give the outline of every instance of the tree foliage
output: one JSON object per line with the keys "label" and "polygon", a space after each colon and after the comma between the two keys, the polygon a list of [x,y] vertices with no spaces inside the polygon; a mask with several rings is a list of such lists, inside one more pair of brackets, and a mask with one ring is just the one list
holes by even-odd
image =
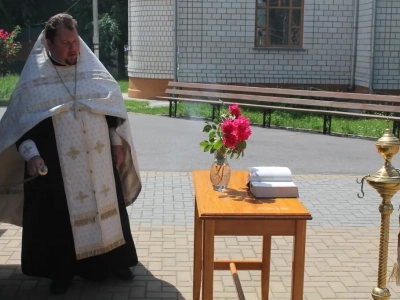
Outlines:
{"label": "tree foliage", "polygon": [[[128,0],[103,0],[98,1],[99,25],[99,31],[100,43],[99,48],[100,56],[100,60],[108,67],[118,66],[118,70],[119,76],[123,77],[125,74],[124,47],[128,44]],[[70,12],[77,20],[80,25],[80,35],[90,47],[93,47],[93,43],[92,39],[93,33],[93,25],[92,0],[79,0],[78,4],[71,8]],[[85,27],[81,25],[85,23]],[[115,57],[116,61],[112,58]]]}
{"label": "tree foliage", "polygon": [[105,12],[99,20],[99,34],[102,38],[99,49],[100,55],[100,60],[107,65],[115,67],[117,64],[114,58],[116,53],[118,43],[120,39],[121,33],[119,29],[118,24],[115,19],[111,18],[109,14]]}
{"label": "tree foliage", "polygon": [[[72,15],[78,21],[79,27],[79,33],[83,40],[91,47],[93,47],[93,11],[92,0],[60,0],[56,1],[52,0],[0,0],[0,27],[10,30],[17,25],[24,27],[35,25],[40,25],[44,26],[49,17],[60,12],[66,12]],[[111,57],[116,51],[118,55],[117,63],[120,75],[123,76],[125,71],[124,56],[124,46],[128,44],[128,0],[98,0],[100,51],[100,58],[106,66],[113,66]]]}
{"label": "tree foliage", "polygon": [[0,26],[10,29],[19,24],[20,28],[38,24],[44,24],[50,16],[65,10],[75,1],[67,0],[56,1],[52,0],[0,0]]}

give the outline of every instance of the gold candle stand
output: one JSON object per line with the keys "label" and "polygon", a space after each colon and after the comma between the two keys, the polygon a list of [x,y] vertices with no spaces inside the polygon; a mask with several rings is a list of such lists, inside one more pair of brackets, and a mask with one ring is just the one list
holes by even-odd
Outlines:
{"label": "gold candle stand", "polygon": [[[394,155],[398,153],[400,142],[387,127],[383,135],[376,143],[377,152],[382,155],[385,160],[384,164],[375,174],[363,176],[361,183],[365,180],[378,192],[382,199],[379,209],[381,217],[379,253],[378,278],[376,287],[371,292],[372,298],[376,300],[387,300],[391,297],[389,289],[386,287],[387,279],[387,270],[388,252],[389,236],[390,216],[393,210],[393,206],[391,200],[400,188],[400,172],[392,166],[391,161]],[[362,198],[364,194],[362,184],[361,188],[362,196],[358,196]]]}

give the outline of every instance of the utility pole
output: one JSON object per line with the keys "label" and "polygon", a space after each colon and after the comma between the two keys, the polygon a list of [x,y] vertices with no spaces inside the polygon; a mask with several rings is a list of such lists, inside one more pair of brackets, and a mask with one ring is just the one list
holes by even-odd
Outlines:
{"label": "utility pole", "polygon": [[98,18],[98,4],[97,0],[93,0],[93,39],[94,53],[97,58],[99,58],[99,37]]}

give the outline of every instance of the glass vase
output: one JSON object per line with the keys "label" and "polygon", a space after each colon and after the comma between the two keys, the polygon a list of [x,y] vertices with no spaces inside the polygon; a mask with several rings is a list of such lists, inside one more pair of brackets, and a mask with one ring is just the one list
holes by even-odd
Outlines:
{"label": "glass vase", "polygon": [[231,169],[227,159],[226,151],[218,151],[214,152],[214,160],[211,166],[210,171],[210,177],[211,183],[214,189],[215,190],[221,192],[226,191],[230,179],[231,173]]}

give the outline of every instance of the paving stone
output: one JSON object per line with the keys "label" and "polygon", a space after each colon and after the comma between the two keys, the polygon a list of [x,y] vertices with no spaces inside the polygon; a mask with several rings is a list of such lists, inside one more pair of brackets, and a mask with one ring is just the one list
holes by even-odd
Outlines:
{"label": "paving stone", "polygon": [[[374,189],[364,186],[365,197],[361,200],[357,196],[360,187],[353,176],[329,175],[302,175],[293,177],[301,192],[301,200],[314,217],[307,226],[306,260],[304,294],[304,299],[310,300],[351,299],[371,299],[370,292],[376,286],[377,278],[380,217],[378,209],[381,200]],[[63,299],[83,299],[87,300],[114,299],[192,299],[193,245],[193,226],[194,196],[190,173],[180,172],[142,172],[144,187],[140,196],[133,205],[128,207],[132,232],[139,256],[140,264],[133,269],[136,276],[133,282],[124,282],[110,279],[100,285],[77,278]],[[23,275],[20,266],[21,229],[8,224],[0,224],[0,299],[41,299],[60,299],[50,295],[48,290],[49,280],[31,277]],[[293,237],[273,237],[272,242],[270,285],[270,299],[290,299],[292,250]],[[216,237],[215,244],[216,258],[246,259],[260,259],[262,238],[258,237],[238,236],[240,237]],[[214,282],[214,299],[237,299],[236,291],[229,271],[215,271]],[[260,271],[239,271],[239,276],[247,299],[260,299]],[[388,264],[388,273],[391,269],[397,256],[398,212],[396,209],[391,216]],[[389,287],[393,299],[400,299],[400,287],[390,282]]]}

